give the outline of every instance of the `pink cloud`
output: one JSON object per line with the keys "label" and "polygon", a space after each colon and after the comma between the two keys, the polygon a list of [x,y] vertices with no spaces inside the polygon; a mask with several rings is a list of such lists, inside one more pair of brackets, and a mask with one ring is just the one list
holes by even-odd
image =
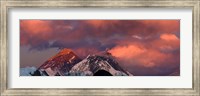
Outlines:
{"label": "pink cloud", "polygon": [[21,30],[26,31],[24,32],[29,32],[31,34],[37,34],[46,33],[49,34],[46,32],[51,32],[52,30],[51,26],[50,25],[50,21],[36,20],[23,20],[20,22],[20,26]]}

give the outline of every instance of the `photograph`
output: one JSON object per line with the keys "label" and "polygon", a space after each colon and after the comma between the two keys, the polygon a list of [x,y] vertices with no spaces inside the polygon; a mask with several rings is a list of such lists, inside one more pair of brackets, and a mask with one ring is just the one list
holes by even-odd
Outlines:
{"label": "photograph", "polygon": [[0,22],[1,29],[0,32],[0,88],[1,86],[0,96],[83,96],[94,96],[98,95],[109,96],[171,96],[175,95],[186,96],[200,96],[200,63],[200,4],[200,0],[108,0],[29,0],[0,0],[1,9]]}
{"label": "photograph", "polygon": [[20,21],[20,76],[180,76],[180,20],[33,20],[25,19]]}

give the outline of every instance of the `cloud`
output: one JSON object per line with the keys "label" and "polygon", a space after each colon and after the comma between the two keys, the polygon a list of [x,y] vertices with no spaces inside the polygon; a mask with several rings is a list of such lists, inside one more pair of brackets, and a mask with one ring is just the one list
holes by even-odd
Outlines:
{"label": "cloud", "polygon": [[153,45],[159,46],[157,47],[161,50],[173,50],[171,51],[176,50],[180,48],[180,40],[175,34],[171,34],[167,33],[168,34],[164,33],[166,34],[162,34],[159,39],[156,40],[152,42],[152,46]]}
{"label": "cloud", "polygon": [[179,39],[176,35],[172,34],[163,34],[159,37],[162,39],[168,41],[179,41]]}
{"label": "cloud", "polygon": [[115,47],[108,51],[112,54],[112,55],[118,58],[120,58],[124,60],[127,64],[131,64],[126,62],[128,61],[131,62],[136,62],[141,64],[141,66],[147,67],[151,67],[158,66],[158,64],[160,64],[169,58],[172,57],[172,54],[166,54],[154,49],[148,48],[141,48],[136,45],[130,45],[126,46],[119,46]]}
{"label": "cloud", "polygon": [[75,53],[76,54],[81,58],[84,58],[90,54],[95,54],[99,52],[100,51],[95,48],[93,48],[81,47],[82,48],[78,48],[73,50]]}
{"label": "cloud", "polygon": [[52,30],[50,26],[50,21],[35,20],[21,20],[20,25],[21,31],[30,32],[33,34],[39,34],[44,33],[49,34],[45,32],[51,32]]}
{"label": "cloud", "polygon": [[[179,38],[175,35],[170,33],[163,33],[157,39],[153,40],[150,42],[142,43],[144,42],[139,42],[135,43],[126,41],[121,42],[117,42],[119,43],[118,46],[116,46],[110,49],[109,52],[115,57],[116,57],[119,62],[128,70],[133,73],[136,73],[136,75],[151,75],[159,73],[160,75],[164,75],[171,74],[169,73],[173,70],[175,70],[180,67],[180,42]],[[142,69],[144,70],[138,70],[139,69],[137,68]]]}
{"label": "cloud", "polygon": [[[85,44],[91,43],[93,41],[97,42],[106,43],[109,45],[111,45],[107,43],[115,43],[124,39],[122,38],[130,38],[131,36],[136,39],[145,40],[147,41],[155,39],[161,35],[159,34],[166,33],[171,33],[175,32],[176,34],[180,30],[178,26],[179,24],[179,20],[21,20],[20,23],[20,36],[21,36],[20,40],[22,45],[31,45],[29,46],[36,45],[31,43],[31,40],[36,39],[37,39],[38,43],[40,43],[40,41],[44,41],[48,42],[53,40],[59,42],[78,42],[87,39],[85,38],[89,38],[88,42],[85,42]],[[62,43],[60,47],[64,47]],[[105,42],[103,41],[108,40]],[[158,35],[157,37],[155,36]]]}
{"label": "cloud", "polygon": [[136,35],[132,35],[132,37],[138,39],[142,40],[143,38],[140,36]]}
{"label": "cloud", "polygon": [[123,58],[128,59],[126,60],[132,59],[137,56],[140,55],[145,52],[145,49],[141,48],[137,47],[139,46],[131,45],[127,45],[129,46],[119,46],[115,47],[108,51],[109,52],[114,56],[118,58]]}

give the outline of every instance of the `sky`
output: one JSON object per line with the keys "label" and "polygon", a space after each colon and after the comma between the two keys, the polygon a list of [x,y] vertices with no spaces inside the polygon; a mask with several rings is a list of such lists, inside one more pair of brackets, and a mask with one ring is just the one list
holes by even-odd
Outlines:
{"label": "sky", "polygon": [[58,53],[60,48],[67,48],[72,49],[74,53],[78,55],[81,58],[85,58],[87,55],[96,53],[107,50],[111,53],[125,70],[127,70],[134,75],[141,76],[157,76],[168,75],[179,69],[180,65],[180,20],[20,20],[20,67],[34,66],[38,67],[49,58],[53,56]]}

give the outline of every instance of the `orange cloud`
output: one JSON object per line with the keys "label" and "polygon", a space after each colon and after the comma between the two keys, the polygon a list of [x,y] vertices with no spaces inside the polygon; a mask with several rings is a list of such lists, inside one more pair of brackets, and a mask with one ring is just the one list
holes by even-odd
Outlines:
{"label": "orange cloud", "polygon": [[88,23],[97,27],[99,27],[103,25],[104,24],[106,23],[102,20],[89,20],[85,22]]}
{"label": "orange cloud", "polygon": [[49,21],[37,20],[24,20],[20,21],[20,27],[22,31],[29,32],[32,34],[38,34],[42,32],[51,32],[52,31]]}
{"label": "orange cloud", "polygon": [[118,23],[120,21],[118,20],[89,20],[85,21],[85,22],[95,27],[96,28],[98,28],[107,27],[108,25],[111,26],[114,24]]}
{"label": "orange cloud", "polygon": [[163,34],[159,37],[162,39],[168,41],[179,41],[179,39],[176,35],[172,34]]}
{"label": "orange cloud", "polygon": [[170,59],[170,58],[173,59],[173,55],[171,54],[169,54],[163,53],[158,50],[151,48],[139,47],[138,45],[130,44],[131,45],[123,46],[119,46],[115,47],[108,51],[113,55],[113,56],[120,59],[122,63],[129,64],[134,64],[136,62],[140,64],[140,66],[149,67],[159,66],[163,64],[162,63]]}
{"label": "orange cloud", "polygon": [[146,50],[142,48],[138,48],[140,47],[133,45],[130,45],[126,46],[119,46],[115,47],[108,51],[114,56],[120,58],[124,58],[129,59],[134,58],[134,57],[139,55],[145,52]]}
{"label": "orange cloud", "polygon": [[155,46],[154,49],[156,47],[163,50],[173,50],[179,48],[180,48],[180,40],[176,35],[167,33],[162,34],[160,37],[161,38],[154,41],[153,40],[151,44],[153,45],[151,46]]}
{"label": "orange cloud", "polygon": [[149,67],[158,66],[163,65],[161,64],[168,60],[168,58],[172,57],[172,55],[170,54],[166,54],[162,53],[157,50],[153,49],[150,49],[148,50],[143,54],[139,57],[136,58],[136,60],[142,64],[144,65],[142,66]]}
{"label": "orange cloud", "polygon": [[40,20],[21,20],[20,23],[20,44],[23,45],[29,44],[36,45],[39,43],[41,43],[41,40],[48,40],[51,36],[52,38],[52,32],[53,30],[51,26],[51,22],[50,21]]}

